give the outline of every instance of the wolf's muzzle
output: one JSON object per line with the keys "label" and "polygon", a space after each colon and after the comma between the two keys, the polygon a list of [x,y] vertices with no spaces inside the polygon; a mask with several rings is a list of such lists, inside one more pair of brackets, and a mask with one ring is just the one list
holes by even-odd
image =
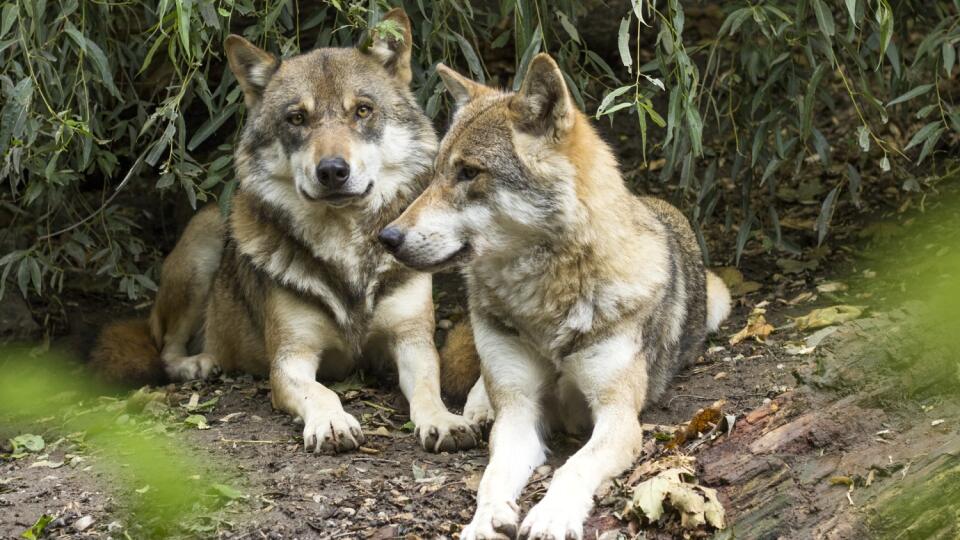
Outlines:
{"label": "wolf's muzzle", "polygon": [[389,226],[378,235],[378,239],[388,252],[395,253],[402,245],[405,237],[405,233],[397,227]]}
{"label": "wolf's muzzle", "polygon": [[316,170],[317,177],[320,183],[327,188],[334,189],[342,187],[350,177],[350,166],[344,159],[340,157],[334,158],[325,158],[320,160]]}

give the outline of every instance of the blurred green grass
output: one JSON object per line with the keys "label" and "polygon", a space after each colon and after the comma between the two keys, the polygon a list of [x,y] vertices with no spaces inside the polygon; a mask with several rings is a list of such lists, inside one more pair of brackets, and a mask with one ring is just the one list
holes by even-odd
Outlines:
{"label": "blurred green grass", "polygon": [[[112,483],[108,486],[126,514],[127,529],[136,537],[165,537],[183,529],[196,531],[205,514],[245,495],[227,483],[226,467],[230,464],[220,455],[214,462],[190,448],[179,431],[183,421],[173,422],[163,417],[171,414],[148,414],[167,411],[161,393],[141,390],[124,399],[115,398],[117,389],[103,385],[88,377],[77,366],[49,353],[37,355],[26,349],[8,349],[0,351],[0,433],[44,433],[48,438],[65,437],[80,449],[76,453],[92,456],[90,460]],[[26,449],[15,447],[37,443],[34,439],[21,437],[14,444],[14,452],[7,459],[23,458]],[[49,514],[59,508],[47,508]]]}

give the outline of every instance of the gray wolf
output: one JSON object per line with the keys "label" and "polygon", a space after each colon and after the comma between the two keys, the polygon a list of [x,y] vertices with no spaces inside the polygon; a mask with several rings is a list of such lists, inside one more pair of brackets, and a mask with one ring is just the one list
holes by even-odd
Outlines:
{"label": "gray wolf", "polygon": [[[494,417],[490,438],[491,457],[478,489],[476,513],[460,538],[580,538],[598,485],[626,469],[638,455],[642,434],[638,413],[661,395],[672,375],[699,355],[708,330],[716,329],[730,309],[730,296],[722,282],[704,268],[695,236],[683,213],[662,200],[632,195],[623,181],[612,152],[573,103],[559,67],[543,53],[532,60],[519,93],[503,93],[475,83],[442,66],[437,68],[458,105],[450,130],[441,142],[432,182],[418,199],[380,235],[390,251],[408,266],[428,272],[460,264],[467,285],[471,326],[482,369],[482,378],[471,391],[465,411],[467,418]],[[516,500],[534,469],[545,460],[544,433],[561,428],[571,431],[592,431],[585,445],[556,470],[547,493],[520,522]]]}
{"label": "gray wolf", "polygon": [[343,377],[362,360],[392,357],[421,444],[429,451],[465,449],[476,445],[480,438],[474,425],[447,410],[440,397],[438,355],[433,341],[434,323],[431,276],[400,265],[379,245],[376,234],[421,192],[429,176],[437,145],[436,134],[409,91],[411,38],[409,18],[398,8],[385,15],[403,30],[403,40],[375,35],[364,49],[319,49],[281,61],[238,36],[230,36],[225,43],[228,62],[243,91],[248,112],[235,155],[240,186],[225,224],[214,207],[198,212],[163,265],[159,292],[148,322],[126,322],[106,329],[91,359],[96,370],[133,377],[139,368],[148,378],[161,370],[175,381],[209,376],[217,370],[246,372],[269,377],[274,406],[304,420],[303,441],[306,450],[336,452],[355,450],[365,441],[359,422],[344,410],[336,394],[317,381],[317,377]]}

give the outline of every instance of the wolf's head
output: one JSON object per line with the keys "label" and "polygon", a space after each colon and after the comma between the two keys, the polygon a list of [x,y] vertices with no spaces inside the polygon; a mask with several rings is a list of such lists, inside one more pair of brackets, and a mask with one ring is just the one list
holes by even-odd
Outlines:
{"label": "wolf's head", "polygon": [[380,233],[381,242],[402,262],[417,269],[436,270],[477,256],[516,253],[518,245],[547,244],[567,234],[578,220],[586,219],[577,202],[591,186],[581,181],[584,176],[615,166],[612,155],[574,105],[559,67],[547,54],[540,54],[532,60],[519,93],[502,93],[469,80],[440,64],[438,70],[458,106],[451,128],[442,141],[435,165],[435,175],[429,187],[401,216]]}
{"label": "wolf's head", "polygon": [[243,189],[252,191],[268,202],[288,209],[312,207],[313,203],[335,207],[354,205],[375,209],[389,201],[416,176],[428,170],[436,147],[436,135],[409,92],[412,37],[409,20],[403,11],[395,8],[384,17],[400,26],[402,40],[374,34],[368,45],[357,49],[322,48],[281,61],[242,38],[232,34],[225,43],[228,62],[243,91],[249,112],[237,152],[238,171]]}

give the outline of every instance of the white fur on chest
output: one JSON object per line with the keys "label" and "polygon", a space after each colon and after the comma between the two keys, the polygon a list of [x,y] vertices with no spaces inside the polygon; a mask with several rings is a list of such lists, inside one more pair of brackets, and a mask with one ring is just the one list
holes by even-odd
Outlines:
{"label": "white fur on chest", "polygon": [[650,289],[640,283],[607,282],[602,279],[593,279],[588,275],[582,275],[577,279],[556,276],[543,255],[534,254],[505,264],[472,264],[466,273],[469,286],[473,292],[470,299],[480,309],[496,319],[501,323],[518,331],[521,337],[546,358],[556,361],[563,355],[570,352],[569,346],[576,341],[619,320],[626,314],[641,311],[642,304],[650,302]]}

